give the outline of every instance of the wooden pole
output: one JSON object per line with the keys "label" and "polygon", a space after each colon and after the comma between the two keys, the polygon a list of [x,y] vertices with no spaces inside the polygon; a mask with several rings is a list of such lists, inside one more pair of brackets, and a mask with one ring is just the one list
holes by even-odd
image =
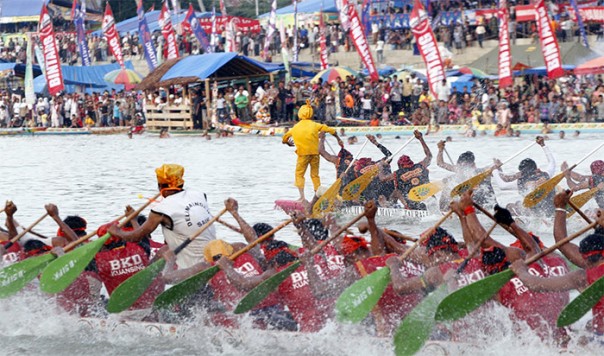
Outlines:
{"label": "wooden pole", "polygon": [[[206,79],[205,80],[205,92],[206,112],[206,117],[209,113],[209,110],[208,105],[210,102],[210,79],[208,78]],[[204,118],[202,121],[202,127],[205,131],[206,130],[208,129],[207,120]]]}

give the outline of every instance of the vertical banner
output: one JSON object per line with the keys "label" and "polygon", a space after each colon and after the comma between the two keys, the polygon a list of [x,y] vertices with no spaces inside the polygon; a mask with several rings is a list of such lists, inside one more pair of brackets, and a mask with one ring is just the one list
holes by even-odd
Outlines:
{"label": "vertical banner", "polygon": [[348,10],[349,4],[347,0],[335,0],[336,8],[338,9],[339,13],[340,24],[341,28],[345,31],[348,31],[350,28],[350,20],[348,16]]}
{"label": "vertical banner", "polygon": [[578,8],[577,1],[575,0],[570,0],[570,3],[573,8],[576,17],[580,32],[581,37],[581,41],[584,46],[589,49],[589,45],[582,17]]}
{"label": "vertical banner", "polygon": [[436,96],[436,90],[445,77],[445,72],[437,42],[431,27],[427,14],[419,0],[415,0],[414,6],[410,16],[410,25],[416,41],[419,50],[421,54],[426,67],[426,75],[430,89],[433,95]]}
{"label": "vertical banner", "polygon": [[263,52],[264,60],[267,60],[269,57],[268,52],[269,54],[271,40],[276,31],[276,18],[277,0],[273,0],[271,6],[271,11],[269,17],[267,28],[267,32],[265,40]]}
{"label": "vertical banner", "polygon": [[38,30],[42,47],[42,51],[44,59],[45,75],[49,94],[53,96],[64,90],[64,85],[61,66],[60,65],[58,49],[54,33],[52,22],[45,5],[44,4],[41,11]]}
{"label": "vertical banner", "polygon": [[211,53],[210,43],[207,37],[205,32],[201,26],[197,18],[193,8],[192,4],[190,4],[189,9],[185,18],[184,22],[187,23],[190,28],[190,31],[193,33],[200,44],[201,48],[205,53]]}
{"label": "vertical banner", "polygon": [[[91,59],[90,55],[86,36],[85,31],[85,22],[86,0],[82,0],[81,5],[77,5],[75,11],[74,24],[75,24],[78,47],[82,63],[82,66],[91,66]],[[74,4],[76,1],[74,0]]]}
{"label": "vertical banner", "polygon": [[[365,66],[368,70],[370,78],[376,81],[380,79],[366,38],[364,32],[363,27],[357,12],[353,5],[348,3],[348,0],[343,0],[342,4],[347,13],[345,15],[349,21],[350,27],[349,35],[350,35],[361,59]],[[339,12],[342,16],[343,11]]]}
{"label": "vertical banner", "polygon": [[139,38],[142,45],[149,70],[152,71],[159,65],[151,36],[142,4],[142,0],[137,8],[139,36]]}
{"label": "vertical banner", "polygon": [[179,53],[174,30],[172,23],[171,16],[167,4],[167,0],[163,4],[158,21],[162,35],[166,42],[167,46],[167,59],[173,59],[179,57]]}
{"label": "vertical banner", "polygon": [[321,70],[327,69],[328,65],[328,56],[329,56],[327,47],[326,38],[326,29],[323,17],[322,10],[320,14],[319,31],[320,58],[321,66]]}
{"label": "vertical banner", "polygon": [[216,16],[215,7],[212,8],[211,25],[211,33],[210,42],[211,52],[215,52],[218,45],[217,25],[217,21]]}
{"label": "vertical banner", "polygon": [[291,70],[289,62],[289,58],[287,44],[287,36],[285,31],[284,26],[282,21],[280,21],[279,28],[279,32],[281,40],[282,49],[281,50],[284,67],[286,71],[286,76],[285,81],[287,85],[291,79]]}
{"label": "vertical banner", "polygon": [[298,42],[298,23],[297,18],[298,0],[293,0],[294,10],[294,20],[293,35],[292,58],[293,62],[297,62],[298,60],[298,53],[299,49]]}
{"label": "vertical banner", "polygon": [[24,82],[25,96],[26,102],[28,106],[32,107],[35,103],[36,98],[34,90],[33,77],[33,55],[32,53],[33,41],[30,35],[27,39],[26,58],[26,66]]}
{"label": "vertical banner", "polygon": [[564,71],[562,67],[562,63],[558,43],[555,35],[552,30],[551,24],[544,1],[545,0],[538,0],[535,4],[535,12],[542,52],[549,79],[555,79],[564,75]]}
{"label": "vertical banner", "polygon": [[116,30],[114,18],[110,5],[107,2],[104,16],[102,22],[102,30],[103,34],[107,41],[109,49],[116,60],[122,69],[125,68],[121,46],[121,42]]}
{"label": "vertical banner", "polygon": [[508,22],[509,21],[506,0],[500,0],[500,8],[498,9],[499,27],[499,50],[498,63],[499,85],[500,88],[504,88],[513,84],[511,60],[511,52],[509,35]]}

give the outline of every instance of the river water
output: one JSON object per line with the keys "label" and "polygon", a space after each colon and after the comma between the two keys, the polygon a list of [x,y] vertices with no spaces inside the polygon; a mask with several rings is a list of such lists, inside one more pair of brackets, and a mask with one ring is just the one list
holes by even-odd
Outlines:
{"label": "river water", "polygon": [[[293,173],[296,159],[294,149],[280,143],[280,138],[262,137],[236,137],[207,140],[201,137],[173,137],[165,140],[149,134],[129,139],[125,136],[29,136],[0,138],[0,200],[12,199],[18,207],[17,220],[26,226],[44,213],[43,204],[56,203],[62,216],[77,214],[87,219],[90,229],[122,214],[125,205],[139,206],[145,202],[141,197],[152,197],[157,193],[154,169],[164,163],[178,163],[185,167],[185,187],[206,192],[212,211],[217,212],[222,208],[224,199],[232,197],[239,201],[241,215],[251,223],[266,222],[276,225],[288,217],[282,212],[273,208],[275,199],[296,199],[298,190],[293,186]],[[143,333],[121,330],[92,332],[81,326],[77,319],[56,311],[51,301],[35,295],[21,295],[6,300],[0,306],[0,354],[135,354],[181,355],[204,354],[306,354],[311,355],[376,354],[390,351],[388,343],[382,344],[370,338],[354,337],[363,331],[356,327],[331,325],[320,334],[286,339],[253,330],[238,331],[234,342],[225,342],[229,337],[212,328],[200,326],[190,330],[184,338],[150,337]],[[505,138],[466,138],[456,135],[446,148],[454,159],[468,149],[475,152],[478,166],[490,165],[494,157],[504,160],[533,141],[535,137]],[[501,311],[494,322],[501,327],[501,334],[483,354],[503,354],[513,350],[546,355],[553,352],[527,333],[521,337],[506,322],[505,312]],[[601,142],[601,137],[589,135],[561,140],[552,134],[547,142],[556,157],[558,167],[565,160],[572,164]],[[532,157],[541,168],[547,164],[542,148],[535,146],[503,167],[505,172],[515,172],[521,158]],[[415,224],[393,223],[390,227],[410,235],[416,235],[438,220],[435,215]],[[529,229],[541,235],[546,245],[553,243],[551,223],[527,220]],[[434,155],[430,179],[442,179],[449,174],[436,166],[436,143],[444,136],[427,136],[426,140]],[[323,160],[321,170],[322,183],[327,186],[334,181],[335,169]],[[513,202],[521,198],[516,191],[501,191],[497,188],[499,203]],[[421,146],[413,141],[405,151],[417,162],[423,158]],[[55,223],[48,218],[35,229],[50,236],[57,230]],[[393,151],[407,140],[385,135],[382,143]],[[233,242],[241,239],[237,234],[221,226],[217,226],[218,236]],[[278,237],[293,243],[300,243],[293,230],[289,228],[279,233]],[[604,157],[604,149],[575,169],[586,175],[592,159]],[[453,219],[442,225],[456,236],[462,235],[458,225]],[[513,240],[502,230],[497,228],[493,235],[507,244]],[[369,143],[362,156],[380,157],[379,151]],[[569,225],[569,232],[578,229],[583,223],[576,217]],[[349,148],[354,154],[361,146],[362,137],[359,143]],[[311,183],[307,179],[307,196],[311,196]]]}

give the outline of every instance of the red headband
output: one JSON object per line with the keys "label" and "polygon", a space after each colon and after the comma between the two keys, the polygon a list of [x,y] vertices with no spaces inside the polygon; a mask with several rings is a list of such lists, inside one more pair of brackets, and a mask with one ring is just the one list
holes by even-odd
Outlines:
{"label": "red headband", "polygon": [[351,255],[359,249],[368,249],[368,243],[365,239],[361,237],[351,236],[345,236],[341,243],[341,250],[344,255]]}

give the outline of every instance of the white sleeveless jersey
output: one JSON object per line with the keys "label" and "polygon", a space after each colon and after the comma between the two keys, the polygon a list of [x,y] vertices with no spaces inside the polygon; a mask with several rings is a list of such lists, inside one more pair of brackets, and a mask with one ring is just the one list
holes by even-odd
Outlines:
{"label": "white sleeveless jersey", "polygon": [[[202,226],[211,219],[212,215],[210,214],[208,204],[204,193],[187,190],[168,196],[152,208],[153,212],[167,216],[172,220],[172,226],[162,224],[162,231],[166,242],[172,251],[188,238],[192,236]],[[188,268],[204,260],[203,253],[206,243],[216,238],[215,230],[214,226],[211,226],[207,229],[176,256],[176,261],[179,269]]]}

